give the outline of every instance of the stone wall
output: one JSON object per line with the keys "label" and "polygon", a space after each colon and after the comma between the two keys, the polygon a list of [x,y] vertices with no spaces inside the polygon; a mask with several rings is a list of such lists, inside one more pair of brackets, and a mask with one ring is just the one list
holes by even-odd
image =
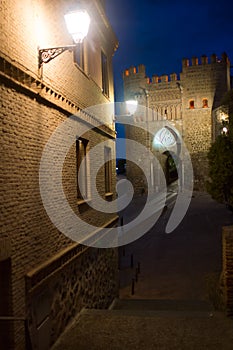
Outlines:
{"label": "stone wall", "polygon": [[26,276],[26,295],[28,315],[27,314],[30,343],[34,349],[44,349],[48,348],[53,344],[76,314],[84,308],[107,308],[118,294],[118,276],[117,249],[97,249],[73,244],[70,248],[66,249],[49,260],[42,265],[31,271]]}
{"label": "stone wall", "polygon": [[223,227],[222,239],[223,253],[223,266],[222,277],[223,281],[224,297],[224,301],[226,309],[227,315],[232,317],[233,315],[233,226],[225,226],[227,227]]}
{"label": "stone wall", "polygon": [[[123,75],[124,85],[125,100],[133,97],[137,99],[139,104],[148,108],[154,119],[152,120],[167,120],[173,124],[178,129],[179,133],[190,153],[193,165],[194,173],[194,185],[196,190],[204,190],[206,181],[208,177],[208,166],[207,153],[213,141],[213,110],[220,105],[221,100],[224,95],[230,88],[230,62],[225,52],[219,60],[215,54],[209,58],[203,55],[199,60],[196,56],[191,59],[183,59],[182,66],[182,71],[179,76],[175,73],[159,76],[155,75],[151,78],[146,76],[145,66],[131,67],[125,70]],[[143,133],[136,140],[143,142],[144,137]]]}

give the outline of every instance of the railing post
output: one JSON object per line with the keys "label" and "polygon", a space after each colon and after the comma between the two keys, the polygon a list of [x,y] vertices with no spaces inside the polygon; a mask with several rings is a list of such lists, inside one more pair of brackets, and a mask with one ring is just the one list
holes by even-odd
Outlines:
{"label": "railing post", "polygon": [[130,261],[131,265],[131,267],[132,269],[134,265],[133,254],[131,254],[131,263]]}
{"label": "railing post", "polygon": [[131,295],[134,295],[135,289],[135,280],[136,279],[132,278],[131,292]]}

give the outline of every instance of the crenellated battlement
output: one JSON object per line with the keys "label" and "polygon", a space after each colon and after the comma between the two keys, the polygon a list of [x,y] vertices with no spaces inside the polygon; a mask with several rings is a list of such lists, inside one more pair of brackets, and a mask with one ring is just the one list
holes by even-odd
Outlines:
{"label": "crenellated battlement", "polygon": [[178,77],[179,76],[175,73],[171,73],[170,75],[164,74],[160,76],[156,75],[153,75],[152,77],[152,81],[151,79],[150,83],[156,83],[154,84],[160,83],[164,83],[173,82],[179,80]]}
{"label": "crenellated battlement", "polygon": [[156,75],[153,75],[152,78],[146,76],[146,69],[145,65],[142,64],[138,66],[132,66],[124,71],[123,77],[126,81],[127,78],[131,79],[132,78],[145,79],[145,83],[149,84],[153,83],[157,84],[158,83],[162,83],[173,82],[179,80],[178,77],[177,73],[171,73],[170,75],[164,74],[160,76]]}
{"label": "crenellated battlement", "polygon": [[146,70],[145,65],[141,64],[136,67],[137,66],[132,66],[124,71],[124,77],[126,77],[134,75],[139,75],[139,74],[143,76],[144,78],[146,75]]}
{"label": "crenellated battlement", "polygon": [[[132,66],[124,71],[123,76],[124,80],[131,79],[143,79],[146,84],[152,84],[167,83],[176,81],[180,80],[178,73],[164,74],[160,76],[155,74],[151,78],[146,76],[146,69],[145,65],[141,64],[137,66]],[[210,57],[203,55],[199,58],[195,56],[190,59],[186,58],[182,58],[182,71],[186,70],[190,67],[199,67],[200,70],[202,67],[211,66],[220,64],[224,64],[230,66],[230,62],[228,57],[226,53],[223,53],[219,59],[216,54],[212,54]]]}
{"label": "crenellated battlement", "polygon": [[202,66],[216,64],[224,63],[225,64],[230,65],[230,62],[228,57],[226,53],[221,54],[221,58],[218,58],[216,54],[213,54],[209,57],[205,55],[203,55],[199,58],[195,56],[190,59],[186,58],[183,58],[182,63],[182,68],[193,67],[198,66]]}

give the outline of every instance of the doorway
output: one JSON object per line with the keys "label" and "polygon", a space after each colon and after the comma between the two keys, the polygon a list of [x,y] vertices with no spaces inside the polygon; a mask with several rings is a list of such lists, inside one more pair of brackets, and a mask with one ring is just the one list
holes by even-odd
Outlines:
{"label": "doorway", "polygon": [[11,264],[11,258],[1,261],[0,261],[0,317],[3,317],[0,320],[0,343],[4,349],[13,349],[13,327],[12,320],[6,318],[12,315],[12,296],[11,273],[12,269]]}

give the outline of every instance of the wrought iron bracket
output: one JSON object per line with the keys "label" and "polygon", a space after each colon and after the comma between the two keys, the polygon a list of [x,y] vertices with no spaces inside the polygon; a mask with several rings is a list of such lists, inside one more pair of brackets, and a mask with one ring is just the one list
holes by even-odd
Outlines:
{"label": "wrought iron bracket", "polygon": [[47,63],[51,61],[53,59],[58,56],[65,51],[71,51],[78,46],[74,44],[75,45],[70,45],[58,47],[45,49],[39,49],[38,47],[38,62],[39,68],[41,67],[43,63]]}

